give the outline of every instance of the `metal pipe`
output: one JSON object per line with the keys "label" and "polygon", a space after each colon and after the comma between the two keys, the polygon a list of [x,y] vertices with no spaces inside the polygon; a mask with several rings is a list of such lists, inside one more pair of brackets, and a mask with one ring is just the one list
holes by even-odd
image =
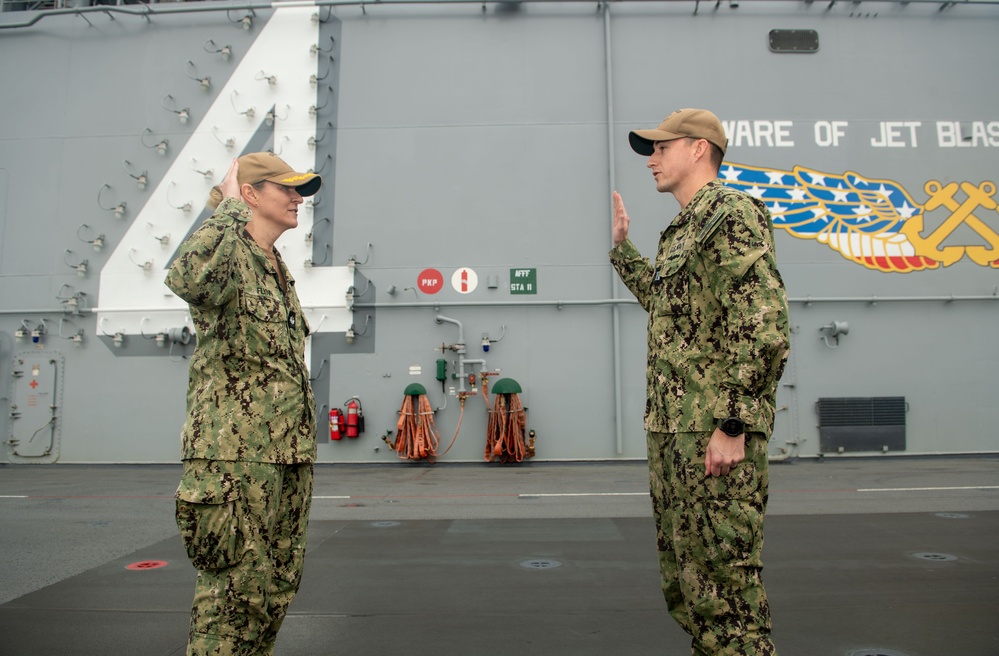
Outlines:
{"label": "metal pipe", "polygon": [[541,301],[422,301],[391,303],[378,302],[363,304],[355,304],[355,308],[362,309],[415,308],[432,308],[437,309],[445,307],[553,307],[560,308],[564,306],[593,306],[619,304],[638,304],[635,299],[621,298],[623,299],[563,300]]}
{"label": "metal pipe", "polygon": [[[559,299],[548,301],[440,301],[355,303],[354,309],[366,309],[468,307],[569,307],[613,305],[637,305],[637,300],[633,298],[608,298],[602,299],[567,300]],[[787,302],[804,304],[821,303],[861,303],[942,302],[946,303],[957,302],[999,301],[999,294],[981,295],[955,295],[918,296],[894,296],[814,297],[790,297]],[[188,308],[150,308],[137,307],[99,308],[81,308],[78,312],[82,314],[141,312],[147,313],[170,312],[186,312]],[[0,308],[0,316],[7,315],[69,314],[64,308],[56,309],[49,308],[13,309]],[[314,305],[302,305],[305,310],[343,309],[343,306]]]}
{"label": "metal pipe", "polygon": [[[429,301],[355,304],[355,308],[372,308],[386,309],[390,308],[451,307],[552,307],[560,308],[567,307],[611,305],[638,305],[636,298],[619,298],[592,299],[582,300],[569,300],[561,299],[546,301]],[[804,304],[853,302],[857,303],[902,302],[944,302],[999,301],[999,295],[902,296],[884,297],[873,296],[843,297],[793,297],[788,299],[789,303],[799,303]]]}
{"label": "metal pipe", "polygon": [[[0,315],[15,315],[19,314],[30,315],[66,314],[67,315],[72,314],[64,308],[58,309],[0,309]],[[84,309],[80,312],[90,312],[91,310]]]}
{"label": "metal pipe", "polygon": [[459,393],[465,393],[465,372],[464,365],[465,361],[463,356],[466,352],[462,323],[458,320],[440,315],[435,316],[436,323],[450,323],[458,327],[458,342],[451,347],[458,356],[459,367],[458,376],[459,383],[458,388]]}
{"label": "metal pipe", "polygon": [[988,295],[963,295],[909,296],[890,296],[880,297],[875,295],[867,296],[843,297],[813,297],[809,296],[793,298],[788,298],[789,302],[802,303],[807,305],[813,303],[863,302],[875,304],[881,302],[943,302],[999,300],[999,294]]}
{"label": "metal pipe", "polygon": [[465,342],[463,332],[463,326],[460,321],[441,315],[436,315],[435,320],[438,324],[446,322],[456,325],[458,328],[458,340],[457,345],[460,345],[461,350],[455,352],[464,352]]}
{"label": "metal pipe", "polygon": [[458,375],[459,380],[458,393],[465,393],[465,380],[466,378],[465,367],[466,363],[470,365],[479,364],[484,372],[486,368],[486,361],[483,359],[466,359],[464,356],[466,352],[463,331],[463,326],[460,321],[441,315],[437,315],[435,320],[438,324],[443,323],[450,323],[458,326],[459,336],[459,342],[452,346],[458,356],[458,364],[459,362]]}
{"label": "metal pipe", "polygon": [[[29,27],[49,16],[66,15],[83,15],[89,13],[124,14],[147,18],[158,15],[227,11],[236,10],[264,10],[284,7],[323,6],[340,7],[357,7],[403,5],[460,5],[465,4],[484,5],[483,0],[317,0],[313,2],[286,2],[226,3],[214,2],[196,3],[179,3],[175,6],[151,5],[103,5],[87,7],[56,9],[39,11],[30,19],[20,22],[0,23],[0,30]],[[929,4],[953,7],[960,5],[998,5],[999,0],[983,0],[952,2],[941,0],[874,0],[879,4],[905,5],[912,4]],[[517,0],[517,4],[574,4],[595,2],[602,5],[605,0]],[[689,4],[695,0],[614,0],[618,2],[670,4]],[[799,0],[742,0],[743,5],[753,2],[799,2]]]}
{"label": "metal pipe", "polygon": [[[606,2],[603,5],[603,13],[605,64],[605,89],[607,108],[607,126],[608,200],[616,189],[615,147],[614,130],[615,132],[612,54],[612,45],[610,23],[610,4]],[[620,456],[623,452],[623,424],[621,367],[620,312],[620,305],[614,304],[611,309],[612,317],[612,351],[615,441],[616,453]],[[612,267],[610,273],[610,283],[612,299],[618,300],[619,287],[617,283],[617,273]]]}

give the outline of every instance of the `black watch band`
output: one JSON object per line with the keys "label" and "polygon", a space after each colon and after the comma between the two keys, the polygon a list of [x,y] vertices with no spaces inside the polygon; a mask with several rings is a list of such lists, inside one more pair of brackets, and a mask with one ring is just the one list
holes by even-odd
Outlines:
{"label": "black watch band", "polygon": [[730,417],[719,421],[718,428],[729,437],[737,437],[745,433],[745,424],[741,419],[734,417]]}

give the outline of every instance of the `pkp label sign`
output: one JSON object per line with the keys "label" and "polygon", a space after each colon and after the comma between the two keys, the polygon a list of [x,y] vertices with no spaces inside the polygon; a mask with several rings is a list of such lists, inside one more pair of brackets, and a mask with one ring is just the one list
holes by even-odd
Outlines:
{"label": "pkp label sign", "polygon": [[441,272],[433,268],[426,268],[418,275],[417,286],[419,290],[427,294],[435,294],[443,288],[444,280]]}

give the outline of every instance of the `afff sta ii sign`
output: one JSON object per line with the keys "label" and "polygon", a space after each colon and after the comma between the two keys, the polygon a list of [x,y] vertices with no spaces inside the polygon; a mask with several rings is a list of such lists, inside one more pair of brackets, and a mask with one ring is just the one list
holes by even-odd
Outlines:
{"label": "afff sta ii sign", "polygon": [[510,269],[510,294],[537,294],[537,268],[519,268],[517,269]]}

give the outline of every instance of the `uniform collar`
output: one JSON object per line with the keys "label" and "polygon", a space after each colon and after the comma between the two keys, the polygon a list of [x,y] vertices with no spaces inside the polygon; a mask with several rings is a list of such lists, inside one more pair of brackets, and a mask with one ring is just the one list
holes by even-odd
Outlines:
{"label": "uniform collar", "polygon": [[697,191],[686,206],[681,211],[673,221],[673,225],[684,225],[703,210],[702,205],[708,193],[722,185],[722,182],[716,178],[708,182]]}

